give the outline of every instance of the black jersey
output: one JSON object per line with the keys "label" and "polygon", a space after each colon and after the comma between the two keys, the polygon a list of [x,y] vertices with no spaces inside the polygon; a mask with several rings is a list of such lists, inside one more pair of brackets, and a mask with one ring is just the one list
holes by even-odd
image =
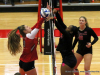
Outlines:
{"label": "black jersey", "polygon": [[[58,12],[57,11],[56,16],[57,20],[59,24],[59,26],[60,24],[63,29],[64,29],[68,28],[67,27],[63,22]],[[78,29],[76,26],[72,25],[73,27],[72,32],[73,30],[72,36],[73,36],[77,37],[77,33]]]}
{"label": "black jersey", "polygon": [[57,49],[58,51],[63,50],[67,50],[65,49],[70,50],[72,49],[72,38],[73,38],[71,34],[68,32],[64,30],[66,29],[62,29],[64,28],[60,26],[62,25],[59,25],[59,24],[56,20],[55,23],[56,26],[63,35],[60,37],[58,47],[57,45]]}
{"label": "black jersey", "polygon": [[[74,48],[78,40],[78,49],[82,51],[82,50],[86,49],[90,49],[86,47],[86,45],[89,41],[90,42],[92,43],[90,44],[92,45],[97,42],[98,38],[96,34],[90,27],[86,27],[83,31],[80,31],[78,27],[78,36],[79,37],[75,38],[73,45],[73,49]],[[94,38],[94,40],[92,42],[91,41],[91,36],[95,37]],[[89,47],[92,49],[91,47],[93,46]]]}
{"label": "black jersey", "polygon": [[72,44],[73,36],[76,35],[77,35],[77,30],[76,32],[77,28],[76,26],[73,26],[73,32],[74,33],[70,34],[71,33],[65,30],[67,27],[63,22],[58,12],[56,14],[56,17],[58,21],[55,20],[55,24],[58,29],[62,34],[62,35],[59,39],[59,43],[57,47],[57,51],[65,50],[70,51],[72,50]]}

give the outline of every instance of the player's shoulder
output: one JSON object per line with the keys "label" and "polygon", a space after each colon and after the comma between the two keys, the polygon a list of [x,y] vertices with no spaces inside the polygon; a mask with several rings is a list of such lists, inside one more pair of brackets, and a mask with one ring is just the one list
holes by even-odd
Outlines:
{"label": "player's shoulder", "polygon": [[86,30],[90,32],[94,31],[93,30],[91,27],[87,27]]}

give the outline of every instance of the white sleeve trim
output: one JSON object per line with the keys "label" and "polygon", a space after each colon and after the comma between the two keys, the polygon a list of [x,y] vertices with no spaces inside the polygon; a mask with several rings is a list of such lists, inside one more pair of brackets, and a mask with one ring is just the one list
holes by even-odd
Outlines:
{"label": "white sleeve trim", "polygon": [[39,29],[36,28],[32,30],[31,33],[26,34],[26,37],[30,39],[34,39],[39,30]]}

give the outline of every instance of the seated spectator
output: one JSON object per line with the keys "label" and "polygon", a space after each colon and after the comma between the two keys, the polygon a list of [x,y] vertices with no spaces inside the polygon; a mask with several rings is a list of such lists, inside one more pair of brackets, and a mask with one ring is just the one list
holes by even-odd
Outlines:
{"label": "seated spectator", "polygon": [[[49,0],[42,0],[42,7],[44,7],[45,8],[48,1],[49,3]],[[54,8],[57,8],[57,1],[59,0],[53,0],[54,2]]]}
{"label": "seated spectator", "polygon": [[[68,0],[68,3],[71,3],[72,1],[73,0]],[[82,0],[79,0],[79,3],[82,3]]]}

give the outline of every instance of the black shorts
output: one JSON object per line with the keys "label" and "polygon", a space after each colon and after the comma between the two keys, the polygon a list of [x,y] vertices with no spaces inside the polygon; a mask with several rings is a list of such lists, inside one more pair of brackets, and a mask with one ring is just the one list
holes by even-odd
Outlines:
{"label": "black shorts", "polygon": [[64,63],[70,67],[70,68],[74,68],[77,62],[77,60],[75,56],[72,52],[66,52],[66,50],[64,51],[65,50],[61,51],[60,52],[62,56],[62,60],[63,59],[62,63]]}
{"label": "black shorts", "polygon": [[92,54],[92,47],[90,48],[85,48],[84,50],[80,49],[79,48],[76,52],[83,56],[86,54]]}
{"label": "black shorts", "polygon": [[31,70],[35,68],[34,64],[35,62],[34,61],[30,62],[27,63],[20,60],[19,63],[20,68],[22,68],[25,72]]}

